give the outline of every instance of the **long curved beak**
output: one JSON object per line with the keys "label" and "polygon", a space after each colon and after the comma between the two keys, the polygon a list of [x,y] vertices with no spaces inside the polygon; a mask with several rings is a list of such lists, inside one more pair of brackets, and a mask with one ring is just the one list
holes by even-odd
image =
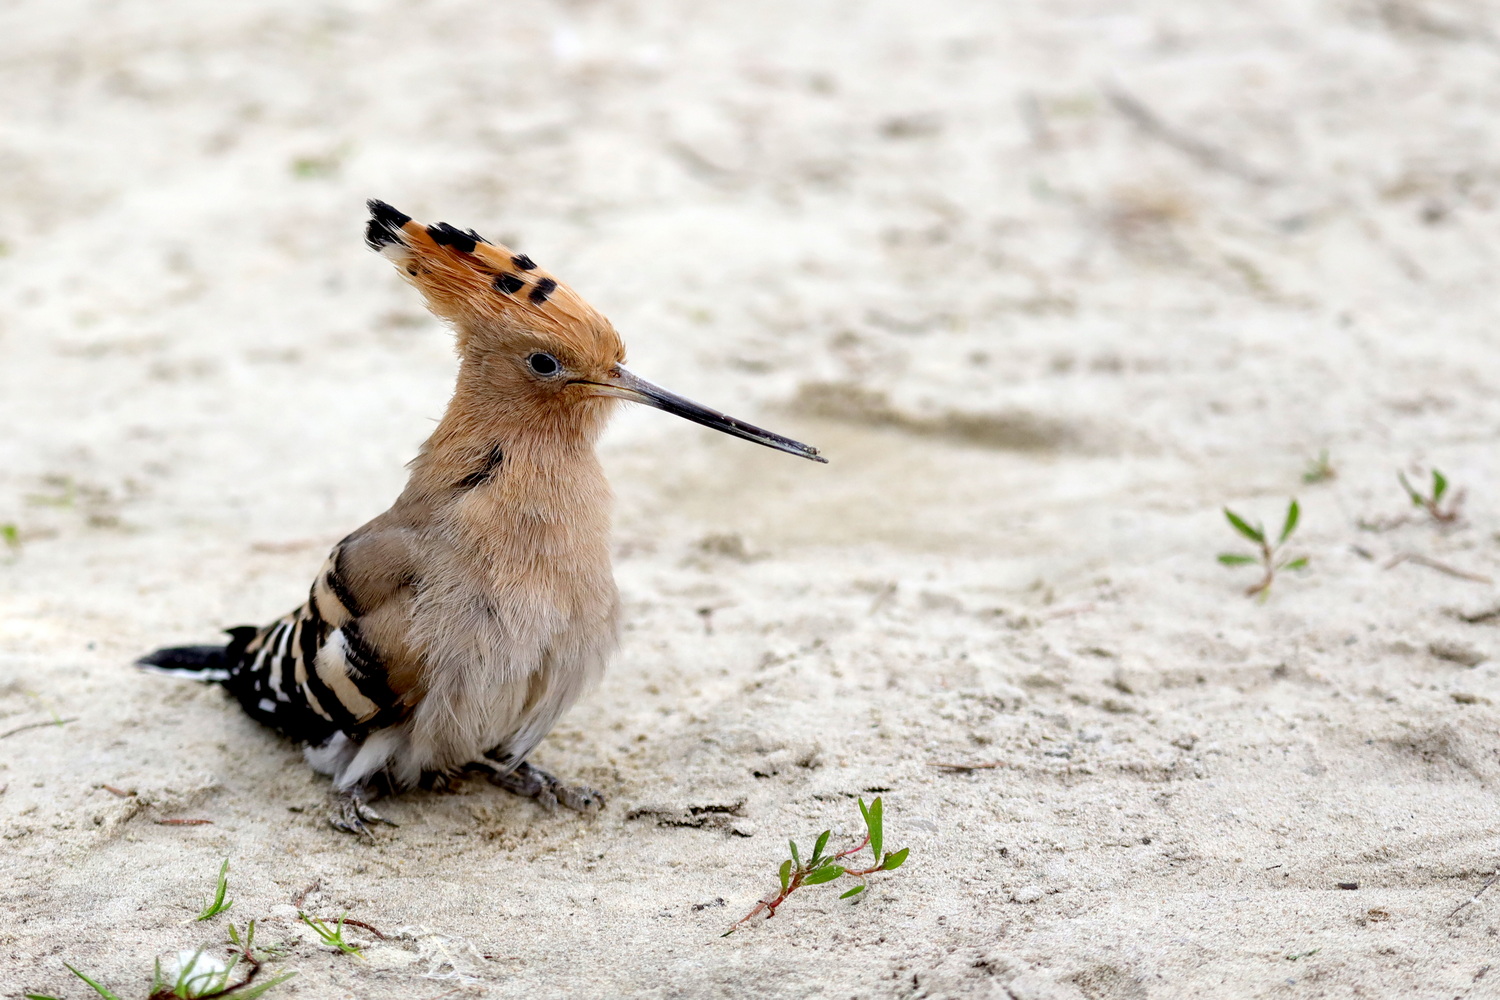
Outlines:
{"label": "long curved beak", "polygon": [[613,396],[645,404],[736,437],[821,463],[828,462],[815,448],[736,419],[655,386],[617,365],[606,381],[585,383],[597,394]]}

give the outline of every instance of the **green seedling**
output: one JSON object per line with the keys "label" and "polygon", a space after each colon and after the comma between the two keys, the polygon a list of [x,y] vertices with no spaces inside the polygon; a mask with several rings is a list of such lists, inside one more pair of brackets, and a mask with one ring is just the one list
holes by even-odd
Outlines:
{"label": "green seedling", "polygon": [[[909,853],[909,848],[883,853],[883,801],[877,796],[868,807],[860,797],[859,804],[867,834],[858,844],[844,851],[833,854],[824,854],[832,832],[826,829],[817,838],[811,855],[804,863],[801,851],[794,840],[789,841],[791,857],[782,863],[779,870],[779,889],[757,903],[746,916],[735,922],[723,936],[728,936],[763,911],[769,920],[792,893],[805,886],[827,883],[846,876],[858,879],[859,883],[841,894],[839,898],[851,898],[864,892],[867,886],[866,877],[878,871],[893,871],[904,863]],[[870,867],[856,869],[837,863],[863,850],[868,845],[875,863]]]}
{"label": "green seedling", "polygon": [[0,523],[0,540],[6,548],[14,552],[19,551],[21,544],[19,528],[14,522]]}
{"label": "green seedling", "polygon": [[[201,949],[185,962],[180,962],[175,976],[163,976],[159,959],[155,967],[150,1000],[207,1000],[220,997],[253,998],[261,996],[275,986],[293,977],[296,973],[285,973],[263,983],[252,983],[259,968],[259,962],[250,960],[248,950],[234,956],[221,968],[217,962],[207,963],[207,967],[200,968]],[[250,968],[244,979],[237,983],[232,982],[234,972],[243,957]]]}
{"label": "green seedling", "polygon": [[350,150],[349,144],[345,144],[323,155],[313,155],[298,157],[291,162],[291,172],[296,178],[308,180],[329,178],[336,175]]}
{"label": "green seedling", "polygon": [[327,923],[318,918],[309,916],[299,911],[299,919],[316,932],[324,944],[335,948],[342,952],[362,959],[361,949],[344,940],[343,934],[346,914],[340,916],[336,926],[331,928]]}
{"label": "green seedling", "polygon": [[[1435,468],[1432,472],[1432,483],[1430,491],[1425,494],[1414,488],[1408,480],[1404,472],[1398,472],[1398,479],[1413,506],[1425,510],[1434,521],[1440,524],[1452,524],[1459,519],[1464,493],[1460,490],[1448,496],[1449,481]],[[1446,495],[1449,501],[1445,507],[1443,501]]]}
{"label": "green seedling", "polygon": [[234,924],[230,923],[227,928],[229,940],[232,947],[248,958],[251,956],[251,949],[254,943],[255,923],[253,919],[248,922],[246,930],[242,936]]}
{"label": "green seedling", "polygon": [[34,506],[69,508],[75,505],[79,492],[78,485],[71,476],[49,475],[44,478],[44,483],[56,491],[49,493],[32,493],[26,495],[26,502]]}
{"label": "green seedling", "polygon": [[[77,977],[83,981],[105,1000],[121,1000],[117,995],[70,964],[64,963],[65,967]],[[25,995],[26,1000],[60,1000],[58,998],[47,995],[29,993]]]}
{"label": "green seedling", "polygon": [[226,901],[227,885],[227,874],[229,866],[229,860],[227,857],[222,864],[218,875],[214,900],[210,903],[206,903],[196,919],[203,922],[233,907],[233,901]]}
{"label": "green seedling", "polygon": [[1306,557],[1290,558],[1282,556],[1281,550],[1296,530],[1300,517],[1300,508],[1296,500],[1292,499],[1289,504],[1281,531],[1275,542],[1271,542],[1263,526],[1258,523],[1252,525],[1227,507],[1223,509],[1225,516],[1235,531],[1258,547],[1260,551],[1255,555],[1232,553],[1221,553],[1217,560],[1225,566],[1260,565],[1263,571],[1262,579],[1245,590],[1246,596],[1259,596],[1263,598],[1267,595],[1277,572],[1284,569],[1297,570],[1305,568],[1310,560]]}
{"label": "green seedling", "polygon": [[251,984],[263,965],[261,960],[256,957],[252,950],[255,936],[255,920],[249,920],[243,936],[232,923],[227,927],[231,950],[239,953],[228,966],[231,971],[238,959],[242,957],[249,969],[244,980],[236,986],[223,990],[223,995],[231,994],[236,997],[253,998],[261,996],[270,989],[294,977],[296,972],[283,973],[263,983]]}
{"label": "green seedling", "polygon": [[1337,471],[1330,461],[1327,449],[1320,451],[1317,458],[1309,461],[1302,474],[1302,480],[1305,484],[1312,485],[1332,480],[1337,477]]}
{"label": "green seedling", "polygon": [[[276,986],[294,977],[296,972],[288,972],[259,983],[254,982],[263,965],[253,954],[254,921],[250,921],[243,936],[232,924],[229,928],[231,958],[223,965],[215,961],[203,962],[204,948],[193,952],[185,961],[179,960],[177,971],[171,975],[165,974],[159,959],[154,963],[151,990],[146,1000],[210,1000],[232,996],[240,1000],[254,1000]],[[102,1000],[122,1000],[119,996],[78,969],[65,963],[66,968],[93,989]],[[28,993],[25,1000],[59,1000],[49,995]],[[235,973],[242,963],[246,966],[242,980],[235,982]]]}

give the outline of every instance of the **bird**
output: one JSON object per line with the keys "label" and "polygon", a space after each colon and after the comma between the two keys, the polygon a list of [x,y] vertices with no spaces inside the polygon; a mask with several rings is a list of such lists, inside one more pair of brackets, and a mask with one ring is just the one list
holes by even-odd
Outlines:
{"label": "bird", "polygon": [[609,555],[612,495],[594,448],[606,422],[621,400],[645,404],[727,434],[816,462],[827,462],[818,449],[741,421],[655,386],[626,369],[623,340],[607,319],[529,256],[446,223],[425,226],[382,201],[370,200],[364,240],[420,292],[430,310],[454,329],[459,363],[453,395],[435,429],[409,464],[408,482],[391,507],[332,546],[301,606],[266,625],[229,627],[223,644],[168,647],[140,657],[138,666],[222,685],[250,717],[301,744],[308,765],[331,778],[327,815],[334,828],[368,838],[373,823],[390,823],[369,804],[381,797],[477,771],[502,788],[553,806],[588,812],[604,807],[601,792],[569,784],[529,762],[528,757],[567,709],[601,677],[618,644],[621,608]]}

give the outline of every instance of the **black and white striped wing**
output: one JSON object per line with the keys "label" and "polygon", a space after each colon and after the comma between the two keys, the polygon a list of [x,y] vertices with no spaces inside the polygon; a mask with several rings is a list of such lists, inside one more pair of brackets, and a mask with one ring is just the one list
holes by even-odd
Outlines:
{"label": "black and white striped wing", "polygon": [[348,539],[335,548],[318,574],[306,604],[248,636],[249,629],[238,630],[230,649],[230,675],[224,683],[251,716],[290,737],[317,745],[339,731],[355,738],[400,721],[407,709],[398,693],[391,688],[379,649],[363,632],[360,618],[368,611],[347,584],[341,565]]}

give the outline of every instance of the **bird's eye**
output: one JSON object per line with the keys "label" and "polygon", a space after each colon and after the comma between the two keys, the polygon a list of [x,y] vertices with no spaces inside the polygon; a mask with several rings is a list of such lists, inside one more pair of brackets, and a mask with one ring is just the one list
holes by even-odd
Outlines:
{"label": "bird's eye", "polygon": [[543,352],[538,352],[528,356],[528,365],[535,374],[542,376],[549,376],[557,374],[561,368],[559,361],[551,355]]}

